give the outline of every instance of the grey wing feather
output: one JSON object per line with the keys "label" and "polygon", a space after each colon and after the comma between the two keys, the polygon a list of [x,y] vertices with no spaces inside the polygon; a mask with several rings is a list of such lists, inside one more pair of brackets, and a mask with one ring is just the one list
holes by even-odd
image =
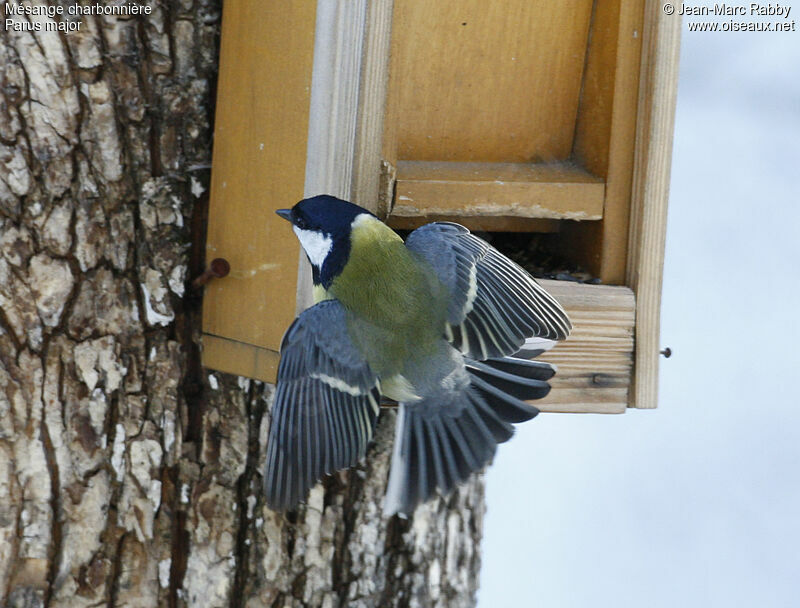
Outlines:
{"label": "grey wing feather", "polygon": [[375,375],[347,335],[346,312],[339,302],[329,299],[305,311],[296,319],[283,338],[276,391],[269,434],[264,484],[267,502],[273,509],[282,510],[291,508],[304,499],[309,489],[325,474],[351,466],[364,456],[368,444],[372,437],[379,410],[380,395]]}
{"label": "grey wing feather", "polygon": [[523,269],[464,227],[454,223],[440,222],[426,225],[412,232],[406,240],[406,247],[419,255],[429,263],[450,293],[446,338],[465,355],[479,360],[510,355],[518,351],[524,343],[526,338],[537,337],[559,340],[566,338],[572,327],[564,309]]}

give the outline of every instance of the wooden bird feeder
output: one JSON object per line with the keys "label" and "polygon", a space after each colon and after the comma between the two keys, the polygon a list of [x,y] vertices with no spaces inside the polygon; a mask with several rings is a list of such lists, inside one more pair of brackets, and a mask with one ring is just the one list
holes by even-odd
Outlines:
{"label": "wooden bird feeder", "polygon": [[602,279],[603,285],[543,280],[547,289],[565,306],[574,323],[574,334],[545,357],[560,367],[550,396],[536,405],[548,411],[616,413],[629,407],[652,408],[657,404],[660,299],[678,56],[680,20],[664,16],[657,1],[581,0],[570,2],[447,0],[340,0],[287,2],[226,1],[223,23],[207,248],[207,259],[222,257],[230,262],[230,275],[206,284],[203,307],[203,363],[207,367],[274,383],[280,339],[296,313],[310,302],[310,275],[293,234],[273,211],[322,192],[353,201],[376,212],[395,228],[410,228],[442,218],[479,230],[549,233],[569,257]]}

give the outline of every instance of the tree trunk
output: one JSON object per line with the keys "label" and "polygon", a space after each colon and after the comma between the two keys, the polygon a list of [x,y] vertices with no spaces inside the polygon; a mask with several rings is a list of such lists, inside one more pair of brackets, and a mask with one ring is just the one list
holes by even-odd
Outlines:
{"label": "tree trunk", "polygon": [[202,271],[206,206],[221,6],[216,0],[151,2],[152,15],[121,18],[110,16],[54,17],[80,24],[79,32],[46,32],[47,17],[5,16],[20,24],[42,24],[40,31],[3,30],[0,40],[0,485],[0,605],[13,606],[468,606],[475,602],[484,493],[478,478],[446,499],[423,505],[411,520],[381,517],[394,414],[382,415],[377,440],[358,469],[332,477],[312,490],[308,506],[285,516],[263,506],[261,476],[272,386],[202,369],[199,362],[200,294],[190,289],[191,278]]}

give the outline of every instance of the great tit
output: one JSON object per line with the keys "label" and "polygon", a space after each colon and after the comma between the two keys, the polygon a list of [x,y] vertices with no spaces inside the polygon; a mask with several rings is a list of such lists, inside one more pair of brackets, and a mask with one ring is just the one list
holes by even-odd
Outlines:
{"label": "great tit", "polygon": [[275,510],[293,509],[322,476],[354,465],[362,458],[372,437],[382,399],[399,403],[391,466],[384,508],[385,514],[410,514],[416,505],[437,493],[445,495],[492,459],[497,445],[513,436],[513,424],[534,418],[539,410],[524,401],[546,396],[555,369],[550,364],[529,360],[542,349],[526,347],[526,339],[563,340],[572,328],[564,309],[527,272],[459,224],[440,222],[424,225],[403,239],[366,209],[325,194],[300,201],[291,209],[276,210],[279,216],[289,221],[311,264],[316,304],[300,314],[283,336],[264,480],[267,503]]}

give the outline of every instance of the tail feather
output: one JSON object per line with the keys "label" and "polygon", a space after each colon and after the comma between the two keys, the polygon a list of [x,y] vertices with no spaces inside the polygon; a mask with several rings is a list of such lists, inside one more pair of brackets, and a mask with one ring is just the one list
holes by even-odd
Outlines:
{"label": "tail feather", "polygon": [[503,417],[501,413],[491,407],[485,399],[477,392],[470,391],[469,396],[471,402],[475,409],[470,410],[478,414],[480,423],[485,425],[495,443],[502,443],[510,439],[513,435],[514,431],[514,427]]}
{"label": "tail feather", "polygon": [[538,409],[522,400],[539,398],[547,394],[549,386],[543,378],[552,376],[553,370],[545,364],[530,365],[529,361],[498,359],[487,363],[466,360],[470,384],[459,391],[443,391],[417,402],[400,404],[392,464],[384,511],[388,515],[396,513],[410,514],[418,503],[428,499],[437,492],[446,495],[458,484],[490,462],[498,444],[507,441],[513,434],[513,424],[531,419],[538,414]]}
{"label": "tail feather", "polygon": [[552,378],[557,371],[555,366],[549,363],[538,361],[529,360],[512,357],[506,357],[502,358],[491,358],[483,361],[484,364],[507,373],[526,378],[546,381]]}
{"label": "tail feather", "polygon": [[507,372],[482,362],[472,361],[466,361],[467,369],[474,381],[476,377],[487,382],[500,391],[521,400],[540,399],[548,394],[550,387],[546,381],[533,378],[529,378]]}
{"label": "tail feather", "polygon": [[519,399],[504,392],[487,381],[473,375],[471,380],[473,385],[491,406],[495,412],[508,422],[513,423],[520,423],[531,419],[539,413],[539,410],[533,406]]}
{"label": "tail feather", "polygon": [[458,463],[453,445],[452,439],[448,434],[440,418],[439,420],[429,420],[423,422],[429,441],[427,446],[432,457],[436,486],[444,493],[448,493],[454,486],[456,480],[460,478]]}

